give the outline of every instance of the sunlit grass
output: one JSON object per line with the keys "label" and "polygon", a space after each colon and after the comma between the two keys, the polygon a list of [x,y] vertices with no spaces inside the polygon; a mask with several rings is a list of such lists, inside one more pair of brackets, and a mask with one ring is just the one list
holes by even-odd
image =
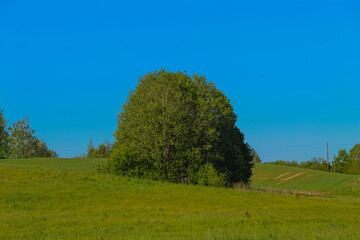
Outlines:
{"label": "sunlit grass", "polygon": [[358,228],[360,221],[360,199],[356,197],[334,195],[317,197],[275,194],[251,191],[238,191],[231,189],[181,185],[107,175],[102,175],[87,171],[83,172],[36,169],[25,169],[9,167],[0,167],[0,239],[359,239]]}
{"label": "sunlit grass", "polygon": [[[331,191],[338,190],[357,182],[360,177],[359,175],[350,175],[334,173],[329,173],[321,171],[312,170],[301,168],[268,164],[256,164],[254,169],[253,169],[252,186],[256,188],[266,189],[267,188],[278,189],[295,190],[318,191]],[[301,175],[294,176],[299,173]]]}
{"label": "sunlit grass", "polygon": [[16,167],[27,168],[31,168],[54,169],[67,170],[86,171],[95,171],[97,163],[104,161],[107,159],[93,158],[28,158],[26,159],[0,159],[0,166]]}

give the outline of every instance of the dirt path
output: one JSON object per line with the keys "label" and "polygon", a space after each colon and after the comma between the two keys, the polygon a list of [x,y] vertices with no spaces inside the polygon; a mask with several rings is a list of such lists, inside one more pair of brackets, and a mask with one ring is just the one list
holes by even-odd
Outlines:
{"label": "dirt path", "polygon": [[274,178],[274,179],[278,179],[290,173],[291,172],[287,172],[285,173],[280,175]]}
{"label": "dirt path", "polygon": [[278,183],[278,184],[282,183],[288,180],[301,175],[306,173],[304,172],[300,172],[302,173],[298,173],[294,175],[284,179],[281,179],[283,180]]}

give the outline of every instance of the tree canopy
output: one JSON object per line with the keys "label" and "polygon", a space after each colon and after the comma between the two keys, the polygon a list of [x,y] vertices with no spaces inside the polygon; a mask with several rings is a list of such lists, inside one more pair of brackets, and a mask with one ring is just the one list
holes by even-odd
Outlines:
{"label": "tree canopy", "polygon": [[112,151],[112,147],[108,140],[105,140],[105,142],[99,145],[96,149],[93,145],[93,143],[92,138],[91,138],[88,144],[88,147],[86,155],[87,158],[109,158]]}
{"label": "tree canopy", "polygon": [[346,150],[347,149],[342,149],[338,151],[338,156],[334,156],[334,160],[333,165],[335,165],[335,171],[338,173],[349,173],[349,170],[351,166],[351,162],[350,157]]}
{"label": "tree canopy", "polygon": [[360,144],[356,144],[349,152],[349,157],[351,162],[350,165],[349,173],[352,174],[360,174]]}
{"label": "tree canopy", "polygon": [[44,157],[55,158],[58,156],[56,152],[48,148],[46,143],[41,139],[39,139],[34,135],[36,131],[30,128],[29,120],[26,116],[24,119],[20,120],[12,125],[9,129],[10,133],[10,157],[15,158],[23,158],[40,157]]}
{"label": "tree canopy", "polygon": [[334,156],[335,170],[337,173],[356,174],[360,174],[360,144],[355,144],[353,148],[348,152],[344,149],[339,150],[338,155]]}
{"label": "tree canopy", "polygon": [[217,89],[214,83],[207,81],[204,76],[196,75],[190,76],[182,72],[173,73],[163,70],[159,70],[145,75],[139,79],[138,85],[134,91],[130,91],[127,99],[118,115],[118,125],[115,135],[115,141],[112,154],[108,166],[110,171],[115,173],[173,182],[196,183],[204,182],[201,178],[207,170],[211,176],[217,177],[217,180],[206,180],[205,182],[225,182],[221,179],[231,183],[238,182],[248,183],[252,173],[251,169],[253,165],[251,149],[244,141],[244,136],[235,124],[237,119],[229,99],[221,91]]}

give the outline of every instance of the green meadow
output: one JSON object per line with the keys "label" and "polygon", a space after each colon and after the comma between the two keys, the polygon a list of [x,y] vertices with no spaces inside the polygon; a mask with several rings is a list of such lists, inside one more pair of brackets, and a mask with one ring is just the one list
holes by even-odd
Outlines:
{"label": "green meadow", "polygon": [[302,168],[293,167],[268,164],[256,164],[253,170],[252,183],[252,187],[256,188],[265,189],[297,190],[300,191],[331,191],[340,190],[348,186],[355,184],[359,181],[360,177],[359,175],[350,175],[334,173],[330,173]]}
{"label": "green meadow", "polygon": [[[0,160],[0,239],[213,239],[360,239],[358,230],[360,225],[360,194],[356,192],[330,193],[314,196],[245,190],[239,190],[167,183],[117,176],[97,174],[94,169],[99,159],[20,159],[16,160]],[[354,181],[335,174],[309,171],[317,176],[311,181],[320,180],[324,183],[305,184],[304,189],[300,189],[301,181],[291,187],[291,183],[296,177],[284,181],[277,177],[292,170],[288,175],[310,170],[300,169],[289,169],[273,165],[259,164],[254,168],[253,186],[260,187],[309,190],[333,190],[331,186],[341,189],[352,186],[359,176],[350,176]],[[326,184],[334,176],[341,187],[334,183]]]}
{"label": "green meadow", "polygon": [[0,159],[0,166],[14,167],[27,168],[34,168],[64,170],[87,171],[95,171],[98,163],[106,159],[94,158],[28,158],[26,159]]}

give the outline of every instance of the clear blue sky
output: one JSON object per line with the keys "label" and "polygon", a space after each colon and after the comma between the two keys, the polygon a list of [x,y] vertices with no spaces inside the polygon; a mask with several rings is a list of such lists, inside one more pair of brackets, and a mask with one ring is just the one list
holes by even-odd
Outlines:
{"label": "clear blue sky", "polygon": [[326,157],[326,142],[329,142],[331,158],[340,148],[349,149],[360,140],[360,1],[333,0],[317,1],[266,1],[249,0],[245,1],[92,1],[65,0],[61,1],[30,1],[0,0],[0,104],[10,124],[28,115],[32,128],[37,130],[37,136],[42,138],[62,157],[71,157],[86,151],[88,140],[92,137],[96,146],[106,139],[113,141],[117,115],[130,89],[136,87],[138,77],[150,71],[163,68],[173,71],[183,70],[204,75],[228,96],[238,116],[238,126],[245,134],[247,142],[255,148],[264,161],[285,160],[304,161],[316,156]]}

